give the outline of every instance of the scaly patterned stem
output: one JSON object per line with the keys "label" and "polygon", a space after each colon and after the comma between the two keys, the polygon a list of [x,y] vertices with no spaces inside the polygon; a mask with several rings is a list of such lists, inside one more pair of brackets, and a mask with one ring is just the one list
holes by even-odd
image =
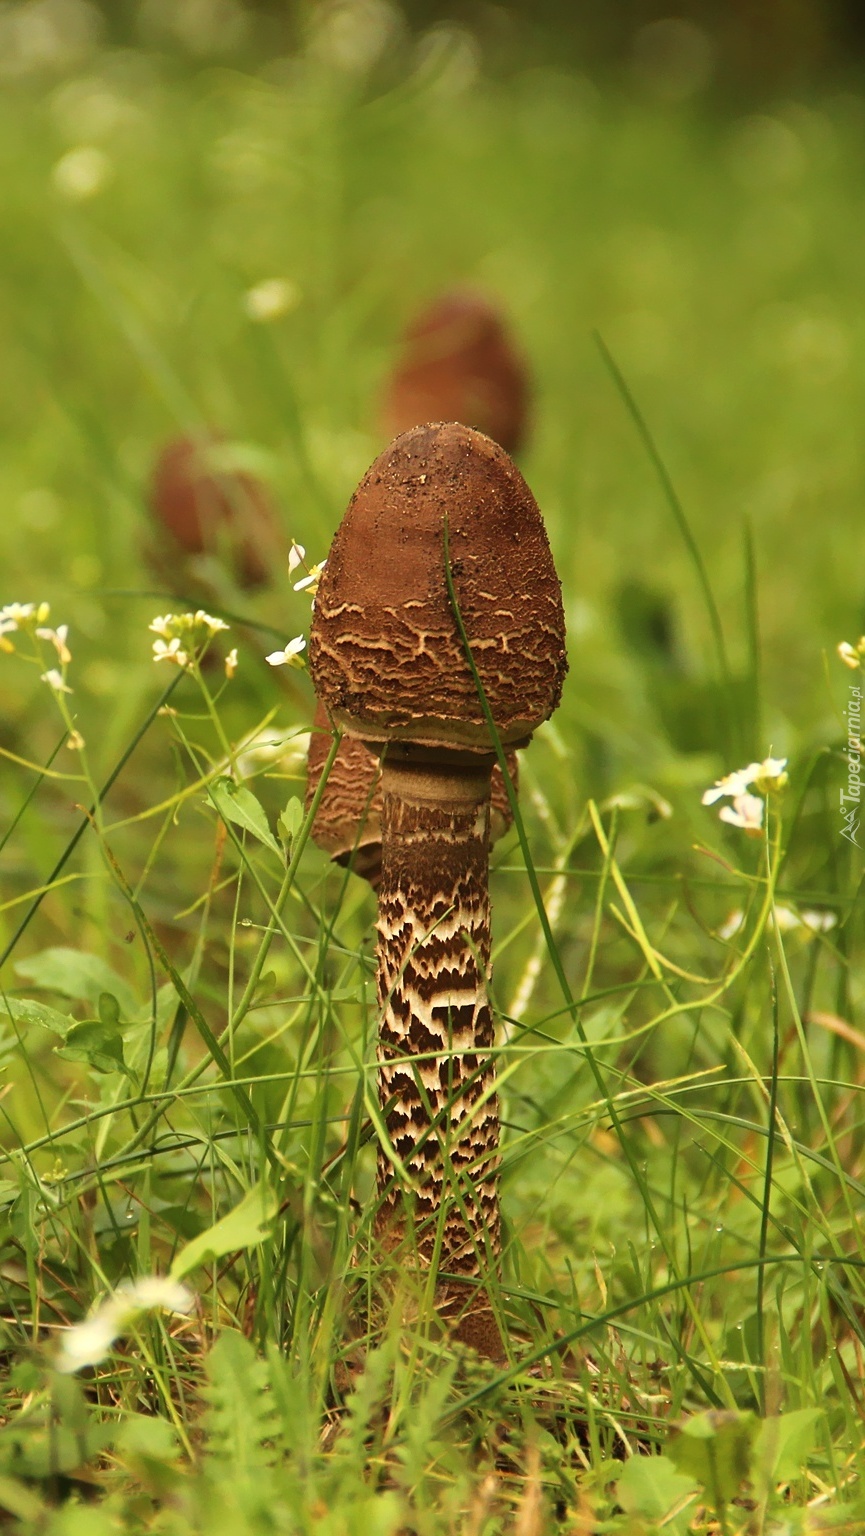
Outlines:
{"label": "scaly patterned stem", "polygon": [[[379,1094],[393,1148],[417,1184],[412,1234],[421,1262],[430,1263],[442,1228],[439,1268],[473,1278],[501,1253],[498,1195],[498,1109],[494,1092],[493,1021],[487,994],[490,948],[490,917],[488,888],[490,760],[482,757],[463,768],[457,754],[442,753],[437,760],[384,762],[382,781],[382,866],[378,926],[378,984],[380,1009]],[[382,1148],[377,1169],[381,1203],[376,1230],[386,1246],[395,1247],[405,1233],[405,1205],[393,1166]],[[455,1311],[456,1299],[445,1286],[439,1298],[440,1311]],[[462,1293],[459,1305],[466,1306],[466,1286],[449,1287]]]}

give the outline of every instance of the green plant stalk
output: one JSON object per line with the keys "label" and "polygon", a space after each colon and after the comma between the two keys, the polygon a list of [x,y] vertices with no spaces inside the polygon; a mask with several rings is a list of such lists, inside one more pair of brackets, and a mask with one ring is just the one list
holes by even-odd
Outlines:
{"label": "green plant stalk", "polygon": [[179,673],[160,696],[103,784],[96,797],[94,803],[84,815],[79,826],[16,930],[0,955],[0,969],[6,963],[49,890],[71,856],[95,815],[160,710],[169,700],[179,680]]}

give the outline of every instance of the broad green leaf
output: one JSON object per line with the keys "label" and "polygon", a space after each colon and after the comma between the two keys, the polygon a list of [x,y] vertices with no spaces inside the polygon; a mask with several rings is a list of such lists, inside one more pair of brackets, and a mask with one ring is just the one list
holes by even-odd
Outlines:
{"label": "broad green leaf", "polygon": [[694,1416],[683,1423],[670,1442],[669,1454],[679,1471],[689,1475],[701,1483],[716,1509],[724,1507],[735,1495],[750,1471],[752,1453],[758,1422],[753,1414],[710,1410]]}
{"label": "broad green leaf", "polygon": [[303,822],[304,816],[302,803],[298,797],[292,796],[288,801],[278,820],[278,829],[282,837],[287,841],[291,841],[297,834]]}
{"label": "broad green leaf", "polygon": [[181,1279],[199,1266],[230,1253],[256,1245],[267,1237],[270,1225],[277,1212],[278,1204],[275,1194],[264,1182],[258,1182],[233,1210],[213,1226],[193,1239],[176,1256],[170,1272],[173,1279]]}
{"label": "broad green leaf", "polygon": [[131,987],[100,956],[63,947],[53,947],[15,963],[15,972],[31,984],[67,997],[87,1001],[96,1009],[101,993],[110,993],[117,999],[122,1015],[128,1019],[134,1019],[140,1014],[141,1004]]}
{"label": "broad green leaf", "polygon": [[821,1408],[806,1408],[766,1419],[761,1423],[755,1444],[755,1463],[768,1485],[790,1480],[801,1473],[813,1448],[818,1424],[824,1413]]}
{"label": "broad green leaf", "polygon": [[281,850],[269,828],[264,808],[248,788],[237,785],[226,776],[215,780],[209,787],[210,798],[223,819],[248,831],[260,842],[282,857]]}
{"label": "broad green leaf", "polygon": [[101,1073],[121,1072],[128,1077],[132,1076],[123,1059],[123,1042],[118,1025],[106,1025],[101,1019],[84,1021],[74,1024],[67,1034],[64,1046],[56,1048],[56,1054],[64,1060],[86,1063]]}
{"label": "broad green leaf", "polygon": [[116,1033],[120,1033],[120,1010],[117,998],[111,992],[104,992],[99,995],[97,1010],[100,1020],[105,1028]]}
{"label": "broad green leaf", "polygon": [[[635,1455],[628,1460],[617,1483],[616,1497],[626,1513],[638,1515],[654,1521],[661,1521],[689,1494],[695,1492],[698,1486],[693,1478],[677,1470],[672,1461],[665,1456],[651,1456]],[[678,1533],[678,1523],[675,1519],[664,1527],[672,1533]],[[683,1513],[681,1530],[687,1530],[688,1516]]]}
{"label": "broad green leaf", "polygon": [[73,1017],[38,1002],[22,999],[3,997],[0,1001],[0,1021],[11,1018],[14,1022],[25,1026],[38,1025],[64,1037],[76,1022]]}

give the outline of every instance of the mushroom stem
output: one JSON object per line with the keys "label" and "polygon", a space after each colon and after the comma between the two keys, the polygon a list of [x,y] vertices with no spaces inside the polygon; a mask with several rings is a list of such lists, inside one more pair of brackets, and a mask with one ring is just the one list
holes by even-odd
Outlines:
{"label": "mushroom stem", "polygon": [[[382,869],[378,915],[379,1095],[392,1148],[417,1187],[410,1233],[419,1259],[451,1274],[478,1277],[502,1252],[497,1186],[499,1129],[493,1057],[494,1026],[487,993],[490,953],[489,838],[492,755],[390,744],[382,768]],[[501,1355],[501,1342],[486,1292],[457,1282],[442,1282],[437,1289],[437,1309],[450,1319],[463,1314],[456,1332],[486,1353]],[[387,1248],[396,1247],[406,1235],[407,1210],[389,1153],[381,1146],[378,1165],[380,1203],[376,1233]]]}

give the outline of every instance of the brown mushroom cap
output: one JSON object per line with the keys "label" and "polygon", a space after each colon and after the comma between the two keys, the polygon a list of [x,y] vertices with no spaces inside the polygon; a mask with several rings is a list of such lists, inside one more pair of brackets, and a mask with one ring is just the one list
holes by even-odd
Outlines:
{"label": "brown mushroom cap", "polygon": [[227,553],[234,568],[233,573],[241,586],[251,588],[264,584],[271,575],[273,559],[281,542],[274,510],[263,485],[250,474],[220,466],[220,440],[216,434],[199,437],[181,436],[167,443],[155,462],[147,501],[154,521],[168,534],[173,548],[168,553],[163,549],[154,552],[154,564],[172,574],[170,560],[178,551],[186,556]]}
{"label": "brown mushroom cap", "polygon": [[442,295],[413,320],[404,335],[401,352],[386,389],[381,419],[390,437],[432,420],[457,420],[482,431],[511,453],[518,452],[525,442],[530,388],[527,366],[509,334],[504,317],[488,299],[470,290],[456,290]]}
{"label": "brown mushroom cap", "polygon": [[541,514],[528,487],[506,452],[490,439],[455,422],[415,428],[396,439],[372,465],[354,495],[333,542],[315,602],[309,652],[310,672],[317,693],[341,730],[370,741],[403,740],[421,745],[489,752],[493,745],[448,596],[444,564],[444,518],[448,517],[451,566],[455,591],[472,652],[501,741],[506,745],[521,744],[557,707],[567,666],[561,592]]}
{"label": "brown mushroom cap", "polygon": [[[330,772],[312,829],[313,840],[338,864],[349,865],[377,890],[381,871],[381,810],[380,761],[378,755],[357,738],[344,736]],[[319,702],[315,713],[307,760],[307,780],[305,810],[309,811],[333,740],[326,711]],[[502,772],[497,762],[492,770],[490,836],[491,843],[498,841],[513,825],[513,816]],[[508,772],[514,787],[518,792],[519,772],[516,751],[506,752]]]}

